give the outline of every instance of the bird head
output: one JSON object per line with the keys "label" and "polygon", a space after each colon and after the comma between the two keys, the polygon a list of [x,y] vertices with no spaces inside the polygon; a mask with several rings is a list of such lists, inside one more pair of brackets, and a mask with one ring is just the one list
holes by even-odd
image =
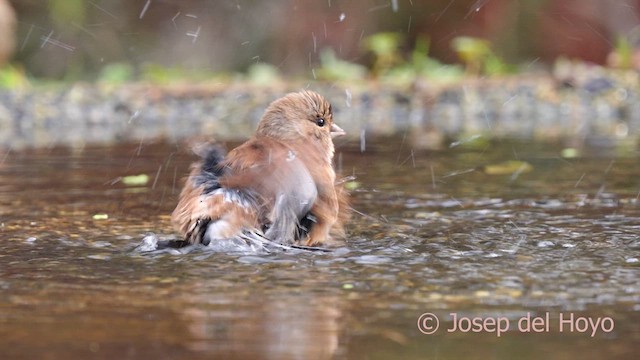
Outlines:
{"label": "bird head", "polygon": [[271,103],[266,110],[259,124],[256,132],[257,136],[268,136],[283,142],[290,142],[307,141],[318,145],[329,154],[329,158],[333,157],[334,148],[332,138],[346,134],[334,121],[331,104],[321,95],[312,91],[302,91],[295,93],[291,93]]}

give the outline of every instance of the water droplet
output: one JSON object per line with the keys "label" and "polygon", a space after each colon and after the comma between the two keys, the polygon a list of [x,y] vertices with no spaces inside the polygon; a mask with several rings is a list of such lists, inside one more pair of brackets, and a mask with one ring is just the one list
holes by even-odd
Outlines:
{"label": "water droplet", "polygon": [[351,107],[352,94],[351,93],[349,90],[350,89],[345,89],[346,99],[346,101],[345,102],[347,107]]}
{"label": "water droplet", "polygon": [[151,0],[147,0],[147,1],[144,6],[139,16],[139,19],[142,19],[147,11],[151,3]]}
{"label": "water droplet", "polygon": [[543,241],[539,241],[537,244],[538,247],[543,248],[547,247],[551,247],[555,245],[552,241],[545,240]]}
{"label": "water droplet", "polygon": [[392,0],[391,3],[393,12],[397,12],[398,10],[398,1],[396,0]]}

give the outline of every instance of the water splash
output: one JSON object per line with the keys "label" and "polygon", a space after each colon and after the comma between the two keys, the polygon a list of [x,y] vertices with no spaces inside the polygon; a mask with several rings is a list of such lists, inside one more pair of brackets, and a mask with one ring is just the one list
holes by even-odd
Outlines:
{"label": "water splash", "polygon": [[45,45],[50,44],[71,52],[75,51],[75,47],[55,39],[51,39],[52,36],[54,32],[52,29],[51,32],[45,37],[41,37],[42,42],[41,44],[41,48],[44,48]]}
{"label": "water splash", "polygon": [[398,1],[396,0],[391,0],[391,5],[393,12],[398,12]]}
{"label": "water splash", "polygon": [[347,107],[351,107],[352,94],[351,93],[349,89],[345,89],[345,93],[346,97],[345,104]]}
{"label": "water splash", "polygon": [[449,148],[453,148],[473,141],[481,137],[481,135],[479,134],[475,134],[467,138],[453,142],[449,145]]}
{"label": "water splash", "polygon": [[139,15],[139,19],[142,19],[146,13],[151,3],[151,0],[147,0],[144,6]]}
{"label": "water splash", "polygon": [[24,49],[32,33],[35,26],[36,25],[32,24],[31,25],[23,41],[19,51],[22,52]]}
{"label": "water splash", "polygon": [[173,24],[175,29],[177,30],[178,29],[176,21],[176,19],[180,16],[181,12],[179,10],[172,18],[171,20]]}
{"label": "water splash", "polygon": [[[316,36],[314,32],[312,32],[313,46],[313,52],[316,53],[317,51],[317,40]],[[314,78],[315,80],[315,77]]]}
{"label": "water splash", "polygon": [[102,7],[98,5],[93,2],[89,2],[90,4],[100,11],[106,14],[114,19],[118,20],[117,16],[116,16],[112,13],[108,11]]}
{"label": "water splash", "polygon": [[194,32],[187,32],[185,36],[192,37],[192,42],[194,45],[199,36],[201,30],[201,26],[198,26],[196,31]]}
{"label": "water splash", "polygon": [[451,6],[455,1],[456,0],[451,0],[445,7],[438,15],[434,21],[434,23],[437,23]]}
{"label": "water splash", "polygon": [[469,17],[470,15],[474,13],[478,13],[490,0],[476,0],[471,6],[468,12],[465,17],[465,19]]}

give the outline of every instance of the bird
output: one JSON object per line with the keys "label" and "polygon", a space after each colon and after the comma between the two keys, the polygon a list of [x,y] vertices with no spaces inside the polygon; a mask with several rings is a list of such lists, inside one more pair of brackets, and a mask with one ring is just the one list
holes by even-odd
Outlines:
{"label": "bird", "polygon": [[193,149],[200,159],[193,163],[176,207],[172,214],[172,222],[175,228],[183,237],[186,244],[198,244],[209,245],[225,239],[236,239],[248,236],[259,237],[278,244],[309,247],[336,245],[345,237],[344,224],[349,217],[349,206],[348,195],[343,182],[337,181],[333,161],[335,150],[333,138],[345,135],[345,131],[333,121],[332,105],[321,95],[314,91],[305,90],[287,94],[269,104],[259,122],[254,135],[248,140],[228,153],[218,143],[206,143]]}

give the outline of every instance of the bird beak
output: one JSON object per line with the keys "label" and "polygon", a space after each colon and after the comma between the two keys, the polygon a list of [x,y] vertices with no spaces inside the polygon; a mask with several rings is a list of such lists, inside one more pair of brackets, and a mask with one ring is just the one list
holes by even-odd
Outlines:
{"label": "bird beak", "polygon": [[334,122],[331,126],[330,130],[331,136],[332,138],[344,135],[346,134],[346,132],[336,124]]}

